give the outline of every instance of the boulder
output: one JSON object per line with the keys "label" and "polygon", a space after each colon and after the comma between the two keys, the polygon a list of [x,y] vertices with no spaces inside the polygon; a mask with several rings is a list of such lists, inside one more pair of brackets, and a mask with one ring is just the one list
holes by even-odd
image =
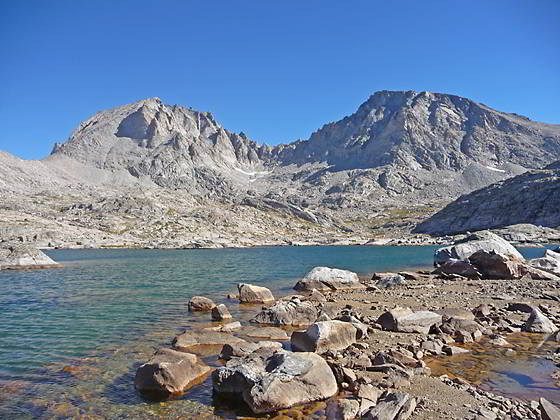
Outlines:
{"label": "boulder", "polygon": [[436,311],[434,311],[443,316],[442,317],[443,322],[444,322],[452,318],[456,319],[467,320],[474,320],[475,316],[473,312],[466,309],[460,308],[444,308]]}
{"label": "boulder", "polygon": [[351,420],[356,418],[359,413],[360,409],[360,404],[358,400],[344,398],[346,399],[330,399],[327,404],[326,411],[326,420]]}
{"label": "boulder", "polygon": [[560,409],[544,398],[542,396],[539,400],[539,407],[542,419],[545,420],[560,420]]}
{"label": "boulder", "polygon": [[319,291],[316,289],[312,289],[310,296],[309,295],[308,299],[315,302],[323,303],[328,301],[327,300],[325,296]]}
{"label": "boulder", "polygon": [[306,326],[315,322],[318,316],[318,312],[314,305],[308,301],[303,301],[297,298],[295,298],[289,301],[280,301],[271,307],[265,308],[256,316],[250,321],[252,322],[261,324],[297,326]]}
{"label": "boulder", "polygon": [[242,398],[254,413],[268,413],[298,405],[330,398],[338,392],[338,387],[333,373],[324,359],[315,353],[294,353],[283,350],[270,351],[262,350],[241,358],[234,358],[228,361],[225,366],[215,370],[212,376],[214,391],[219,394],[227,394]]}
{"label": "boulder", "polygon": [[49,268],[61,266],[40,250],[29,246],[19,245],[21,246],[11,246],[4,248],[0,248],[0,270],[34,269]]}
{"label": "boulder", "polygon": [[325,267],[315,267],[301,280],[296,283],[293,289],[300,291],[310,291],[314,289],[321,291],[326,291],[350,289],[360,289],[365,287],[360,282],[357,274],[347,270]]}
{"label": "boulder", "polygon": [[396,331],[401,332],[428,334],[431,327],[441,325],[442,321],[442,315],[429,311],[418,311],[397,318],[396,327]]}
{"label": "boulder", "polygon": [[472,311],[476,319],[477,318],[483,318],[489,316],[492,311],[492,307],[490,305],[486,304],[481,304],[472,310]]}
{"label": "boulder", "polygon": [[269,289],[264,287],[249,284],[241,283],[238,285],[239,299],[241,303],[270,303],[275,301],[274,297]]}
{"label": "boulder", "polygon": [[442,347],[442,351],[446,354],[450,356],[460,354],[468,353],[470,352],[469,350],[454,346],[446,345]]}
{"label": "boulder", "polygon": [[463,242],[459,242],[451,246],[440,248],[435,251],[434,260],[434,264],[437,266],[441,265],[450,260],[459,260],[466,261],[473,254],[478,251],[495,252],[518,260],[523,261],[523,257],[515,247],[499,236],[488,231],[481,231],[470,235]]}
{"label": "boulder", "polygon": [[225,360],[229,360],[234,357],[243,357],[248,355],[260,349],[268,348],[276,350],[282,349],[282,344],[278,342],[268,341],[261,341],[257,342],[244,342],[232,344],[225,344],[222,349],[219,358]]}
{"label": "boulder", "polygon": [[380,289],[393,289],[405,285],[406,282],[404,277],[402,275],[390,273],[393,275],[388,275],[378,279],[375,285],[377,287]]}
{"label": "boulder", "polygon": [[135,378],[135,387],[141,395],[147,398],[156,400],[161,399],[184,392],[194,385],[201,382],[204,378],[212,369],[205,364],[195,355],[170,349],[159,349],[149,361],[138,368]]}
{"label": "boulder", "polygon": [[471,334],[484,329],[484,327],[475,321],[466,319],[454,318],[449,318],[440,327],[441,331],[452,336],[453,336],[460,332],[467,332]]}
{"label": "boulder", "polygon": [[241,343],[245,341],[240,338],[231,335],[220,331],[196,330],[188,330],[173,339],[172,347],[178,350],[187,350],[197,346],[222,346],[225,344]]}
{"label": "boulder", "polygon": [[513,302],[508,304],[506,308],[507,311],[517,311],[527,313],[531,313],[535,308],[536,310],[536,306],[529,303],[519,302]]}
{"label": "boulder", "polygon": [[522,331],[534,333],[553,333],[557,331],[558,327],[539,310],[535,308],[531,313],[526,323],[522,327]]}
{"label": "boulder", "polygon": [[253,338],[257,338],[271,340],[288,340],[289,336],[283,329],[275,327],[262,327],[245,327],[241,334],[245,336]]}
{"label": "boulder", "polygon": [[377,405],[372,408],[361,418],[367,420],[404,420],[409,418],[416,407],[416,399],[408,394],[403,392],[392,392],[384,395],[377,401]]}
{"label": "boulder", "polygon": [[557,276],[560,276],[560,254],[547,250],[546,249],[544,257],[533,259],[528,261],[528,264],[533,267],[550,273]]}
{"label": "boulder", "polygon": [[429,311],[421,311],[413,312],[408,308],[403,308],[397,307],[389,311],[384,313],[378,318],[377,323],[381,325],[384,330],[389,331],[418,333],[427,334],[432,326],[436,326],[442,324],[442,315]]}
{"label": "boulder", "polygon": [[203,328],[203,330],[208,331],[230,332],[238,330],[242,327],[241,323],[239,321],[235,321],[222,325],[215,326],[213,327],[209,327]]}
{"label": "boulder", "polygon": [[476,252],[469,257],[469,262],[475,266],[485,279],[520,279],[526,272],[525,268],[526,264],[521,260],[512,258],[511,256],[490,251],[481,250]]}
{"label": "boulder", "polygon": [[386,331],[396,331],[396,322],[397,318],[408,315],[414,312],[409,308],[403,308],[398,306],[384,313],[377,319],[376,323],[381,325],[382,329]]}
{"label": "boulder", "polygon": [[296,331],[292,333],[291,340],[292,350],[297,351],[323,353],[330,350],[335,351],[341,350],[356,342],[357,336],[357,329],[351,323],[334,320],[314,323],[305,331]]}
{"label": "boulder", "polygon": [[232,319],[232,316],[229,311],[225,304],[220,304],[211,309],[212,310],[211,315],[213,320],[216,321],[221,321],[225,320]]}
{"label": "boulder", "polygon": [[193,296],[189,302],[188,307],[189,311],[198,311],[207,312],[212,310],[216,306],[214,302],[210,299],[205,297],[199,296]]}
{"label": "boulder", "polygon": [[451,261],[446,261],[437,267],[432,273],[439,275],[459,275],[471,279],[481,279],[482,275],[474,265],[467,261],[455,260],[449,260]]}

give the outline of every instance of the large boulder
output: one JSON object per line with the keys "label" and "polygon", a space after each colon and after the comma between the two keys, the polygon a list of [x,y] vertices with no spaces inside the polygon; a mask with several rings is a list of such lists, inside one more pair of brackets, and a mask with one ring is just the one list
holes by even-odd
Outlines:
{"label": "large boulder", "polygon": [[261,286],[252,285],[250,284],[240,283],[238,285],[239,299],[241,303],[270,303],[276,301],[273,295],[269,289]]}
{"label": "large boulder", "polygon": [[451,246],[440,248],[435,251],[434,260],[434,264],[437,266],[441,265],[448,261],[455,260],[461,260],[466,261],[471,255],[480,250],[489,252],[493,252],[508,256],[522,261],[523,257],[515,247],[499,236],[489,231],[481,231],[468,236],[465,241],[459,242]]}
{"label": "large boulder", "polygon": [[9,270],[43,268],[50,268],[60,266],[60,265],[38,249],[31,247],[21,245],[23,246],[12,246],[5,248],[0,248],[0,270]]}
{"label": "large boulder", "polygon": [[539,309],[534,308],[531,313],[528,320],[526,322],[522,327],[522,331],[534,333],[553,333],[557,331],[558,327],[539,310]]}
{"label": "large boulder", "polygon": [[323,353],[330,350],[335,351],[341,350],[356,342],[358,330],[350,322],[346,322],[334,320],[335,321],[326,321],[314,323],[305,331],[296,331],[292,333],[291,340],[292,350],[297,351]]}
{"label": "large boulder", "polygon": [[525,268],[526,264],[521,260],[510,255],[503,254],[493,251],[479,250],[471,255],[468,260],[481,273],[483,278],[490,279],[517,279],[522,277],[526,272]]}
{"label": "large boulder", "polygon": [[280,301],[271,307],[265,308],[250,321],[252,322],[262,324],[267,324],[279,326],[281,325],[296,326],[306,326],[315,322],[318,316],[318,312],[314,305],[308,301],[303,301],[298,298],[294,298],[288,301]]}
{"label": "large boulder", "polygon": [[332,371],[325,360],[320,356],[314,353],[294,353],[283,350],[262,349],[242,358],[234,358],[227,362],[225,366],[215,370],[212,376],[214,390],[219,394],[225,394],[241,397],[254,413],[268,413],[298,405],[329,398],[338,392],[337,382]]}
{"label": "large boulder", "polygon": [[188,309],[192,312],[196,311],[207,312],[211,311],[216,305],[211,299],[201,296],[193,296],[190,300],[188,304]]}
{"label": "large boulder", "polygon": [[196,330],[188,330],[174,338],[172,345],[174,349],[181,350],[188,350],[198,346],[222,346],[228,343],[232,344],[245,342],[245,340],[220,331]]}
{"label": "large boulder", "polygon": [[182,393],[194,385],[200,383],[211,370],[211,368],[205,364],[195,355],[170,349],[159,349],[149,361],[138,368],[135,378],[135,387],[143,397],[156,400],[168,398],[170,396]]}
{"label": "large boulder", "polygon": [[325,267],[315,267],[301,280],[296,283],[294,289],[300,291],[311,291],[314,289],[321,291],[326,291],[365,288],[359,281],[357,274],[347,270]]}
{"label": "large boulder", "polygon": [[408,315],[414,312],[409,308],[405,308],[397,306],[389,311],[385,312],[379,316],[376,322],[377,324],[381,325],[382,329],[386,331],[396,331],[396,326],[397,318]]}

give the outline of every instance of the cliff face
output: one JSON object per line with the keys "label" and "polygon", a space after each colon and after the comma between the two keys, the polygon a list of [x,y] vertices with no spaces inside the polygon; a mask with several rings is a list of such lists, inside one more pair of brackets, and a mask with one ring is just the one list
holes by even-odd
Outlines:
{"label": "cliff face", "polygon": [[560,227],[560,166],[557,162],[542,170],[534,170],[492,185],[463,196],[450,204],[427,220],[421,223],[415,228],[415,232],[435,234],[453,234],[468,231],[473,231],[490,228],[498,228],[518,224],[529,224],[547,227]]}
{"label": "cliff face", "polygon": [[[560,159],[560,126],[538,123],[517,115],[499,112],[467,99],[445,94],[383,91],[374,94],[351,115],[322,127],[307,140],[276,146],[259,145],[241,133],[233,133],[222,127],[211,114],[176,105],[165,105],[156,97],[100,112],[80,124],[65,143],[55,145],[51,155],[39,161],[25,161],[0,152],[0,190],[5,198],[2,211],[14,213],[0,229],[2,237],[27,237],[25,224],[13,228],[18,213],[40,217],[44,226],[57,219],[65,226],[68,234],[77,235],[76,230],[92,227],[94,238],[131,236],[132,243],[160,238],[168,232],[160,226],[176,225],[164,239],[184,240],[185,235],[194,238],[233,238],[277,232],[278,236],[347,235],[351,232],[370,237],[384,234],[387,230],[409,231],[419,219],[462,195]],[[48,231],[47,237],[57,236],[55,229]]]}

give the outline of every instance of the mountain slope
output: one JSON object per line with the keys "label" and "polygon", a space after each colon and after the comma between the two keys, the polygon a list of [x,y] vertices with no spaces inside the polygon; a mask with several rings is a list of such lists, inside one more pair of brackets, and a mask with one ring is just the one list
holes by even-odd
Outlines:
{"label": "mountain slope", "polygon": [[353,237],[368,238],[409,232],[419,221],[459,196],[560,159],[560,126],[538,123],[514,114],[506,114],[457,96],[424,92],[398,92],[382,91],[374,94],[351,115],[322,127],[307,140],[284,145],[266,146],[223,128],[211,114],[176,105],[165,105],[157,97],[99,112],[79,125],[66,142],[54,146],[51,156],[39,161],[25,161],[0,152],[0,191],[5,198],[0,210],[6,223],[0,223],[0,239],[26,237],[40,224],[38,237],[55,238],[55,243],[64,243],[70,234],[79,243],[142,245],[165,242],[169,246],[186,246],[198,241],[225,244],[276,244],[299,240],[310,241]]}
{"label": "mountain slope", "polygon": [[497,228],[524,223],[547,227],[560,227],[560,162],[556,162],[543,170],[530,171],[518,176],[492,185],[459,198],[431,217],[417,226],[414,231],[419,233],[442,234],[453,234],[473,230],[473,231],[491,228]]}

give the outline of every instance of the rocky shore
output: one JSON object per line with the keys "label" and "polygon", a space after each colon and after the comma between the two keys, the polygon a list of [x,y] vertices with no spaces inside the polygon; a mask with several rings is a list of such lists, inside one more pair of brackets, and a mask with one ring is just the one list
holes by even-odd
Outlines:
{"label": "rocky shore", "polygon": [[[240,283],[237,292],[229,295],[226,304],[217,304],[203,296],[192,297],[188,310],[206,313],[215,323],[212,327],[188,329],[173,340],[172,349],[160,349],[136,371],[135,388],[146,399],[167,399],[189,391],[210,376],[216,401],[235,412],[253,412],[255,417],[282,419],[295,418],[362,419],[559,419],[560,409],[545,398],[526,399],[490,392],[484,385],[485,374],[478,369],[463,377],[444,367],[450,362],[485,354],[480,349],[491,349],[505,359],[520,357],[519,337],[538,342],[532,350],[535,357],[543,357],[560,367],[560,252],[548,249],[541,258],[526,261],[507,241],[490,232],[482,232],[464,238],[454,245],[439,249],[435,255],[435,269],[414,272],[380,273],[365,277],[343,270],[318,266],[294,286],[297,294],[277,298],[265,287]],[[243,325],[231,317],[228,307],[237,304],[255,308],[251,323]],[[559,380],[560,370],[550,369],[550,384]],[[208,362],[207,355],[217,355],[216,363]]]}

